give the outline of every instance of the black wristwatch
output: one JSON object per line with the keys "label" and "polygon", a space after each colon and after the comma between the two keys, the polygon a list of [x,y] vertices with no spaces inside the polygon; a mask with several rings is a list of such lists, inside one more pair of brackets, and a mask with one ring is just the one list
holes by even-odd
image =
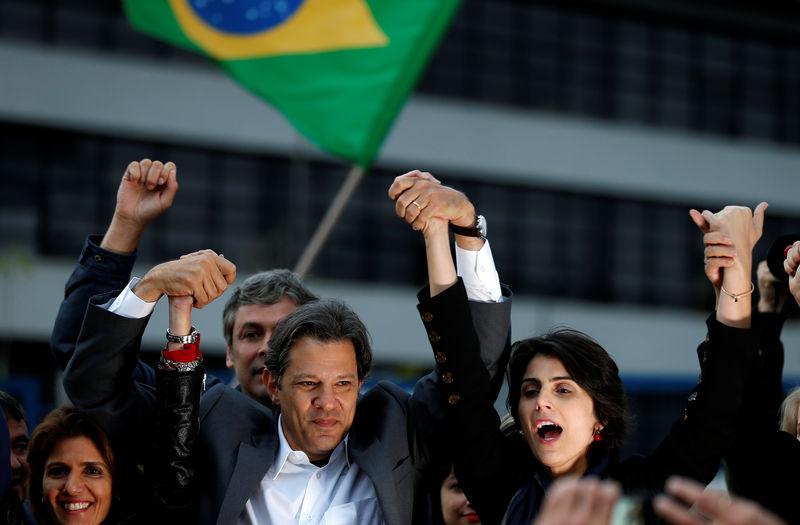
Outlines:
{"label": "black wristwatch", "polygon": [[485,218],[481,215],[476,215],[474,226],[469,227],[459,226],[450,223],[449,228],[453,233],[464,236],[478,237],[486,239],[487,235],[487,224]]}

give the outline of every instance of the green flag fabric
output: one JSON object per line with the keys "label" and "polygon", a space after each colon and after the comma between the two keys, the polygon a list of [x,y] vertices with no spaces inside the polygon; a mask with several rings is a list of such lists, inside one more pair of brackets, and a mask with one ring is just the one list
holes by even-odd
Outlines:
{"label": "green flag fabric", "polygon": [[326,151],[366,167],[372,162],[399,110],[433,52],[461,0],[123,0],[126,13],[133,26],[144,33],[177,46],[208,55],[245,87],[277,108],[303,135]]}

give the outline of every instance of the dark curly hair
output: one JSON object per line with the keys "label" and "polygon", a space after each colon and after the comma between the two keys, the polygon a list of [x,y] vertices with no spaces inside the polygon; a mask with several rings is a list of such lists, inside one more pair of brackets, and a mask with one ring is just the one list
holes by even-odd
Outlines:
{"label": "dark curly hair", "polygon": [[627,410],[626,396],[616,363],[600,345],[589,336],[579,331],[562,328],[558,328],[540,336],[525,339],[514,343],[507,373],[509,389],[507,404],[516,424],[520,427],[519,414],[519,406],[522,380],[529,363],[537,354],[557,358],[577,384],[587,392],[593,400],[595,415],[604,426],[600,433],[603,438],[600,442],[593,442],[593,448],[604,447],[611,449],[618,449],[627,433],[630,419]]}

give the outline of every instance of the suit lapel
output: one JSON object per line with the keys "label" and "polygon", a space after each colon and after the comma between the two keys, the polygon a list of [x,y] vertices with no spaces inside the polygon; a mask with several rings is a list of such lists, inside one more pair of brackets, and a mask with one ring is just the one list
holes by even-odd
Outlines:
{"label": "suit lapel", "polygon": [[392,472],[392,468],[387,459],[388,455],[380,441],[375,437],[365,444],[359,443],[357,438],[351,434],[350,443],[350,450],[351,460],[356,463],[367,474],[374,484],[386,525],[401,524],[401,514],[397,506],[398,500]]}
{"label": "suit lapel", "polygon": [[260,484],[268,469],[272,465],[277,448],[277,434],[273,432],[253,437],[252,443],[240,442],[235,466],[228,484],[217,521],[221,525],[226,525],[237,521],[247,501]]}

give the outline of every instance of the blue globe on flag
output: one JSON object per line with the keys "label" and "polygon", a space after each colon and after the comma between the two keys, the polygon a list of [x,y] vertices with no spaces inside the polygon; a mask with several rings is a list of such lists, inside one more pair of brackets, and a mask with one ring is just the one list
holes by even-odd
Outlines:
{"label": "blue globe on flag", "polygon": [[190,0],[189,4],[198,17],[209,25],[222,32],[239,35],[250,35],[262,32],[281,24],[293,15],[303,4],[304,0]]}

